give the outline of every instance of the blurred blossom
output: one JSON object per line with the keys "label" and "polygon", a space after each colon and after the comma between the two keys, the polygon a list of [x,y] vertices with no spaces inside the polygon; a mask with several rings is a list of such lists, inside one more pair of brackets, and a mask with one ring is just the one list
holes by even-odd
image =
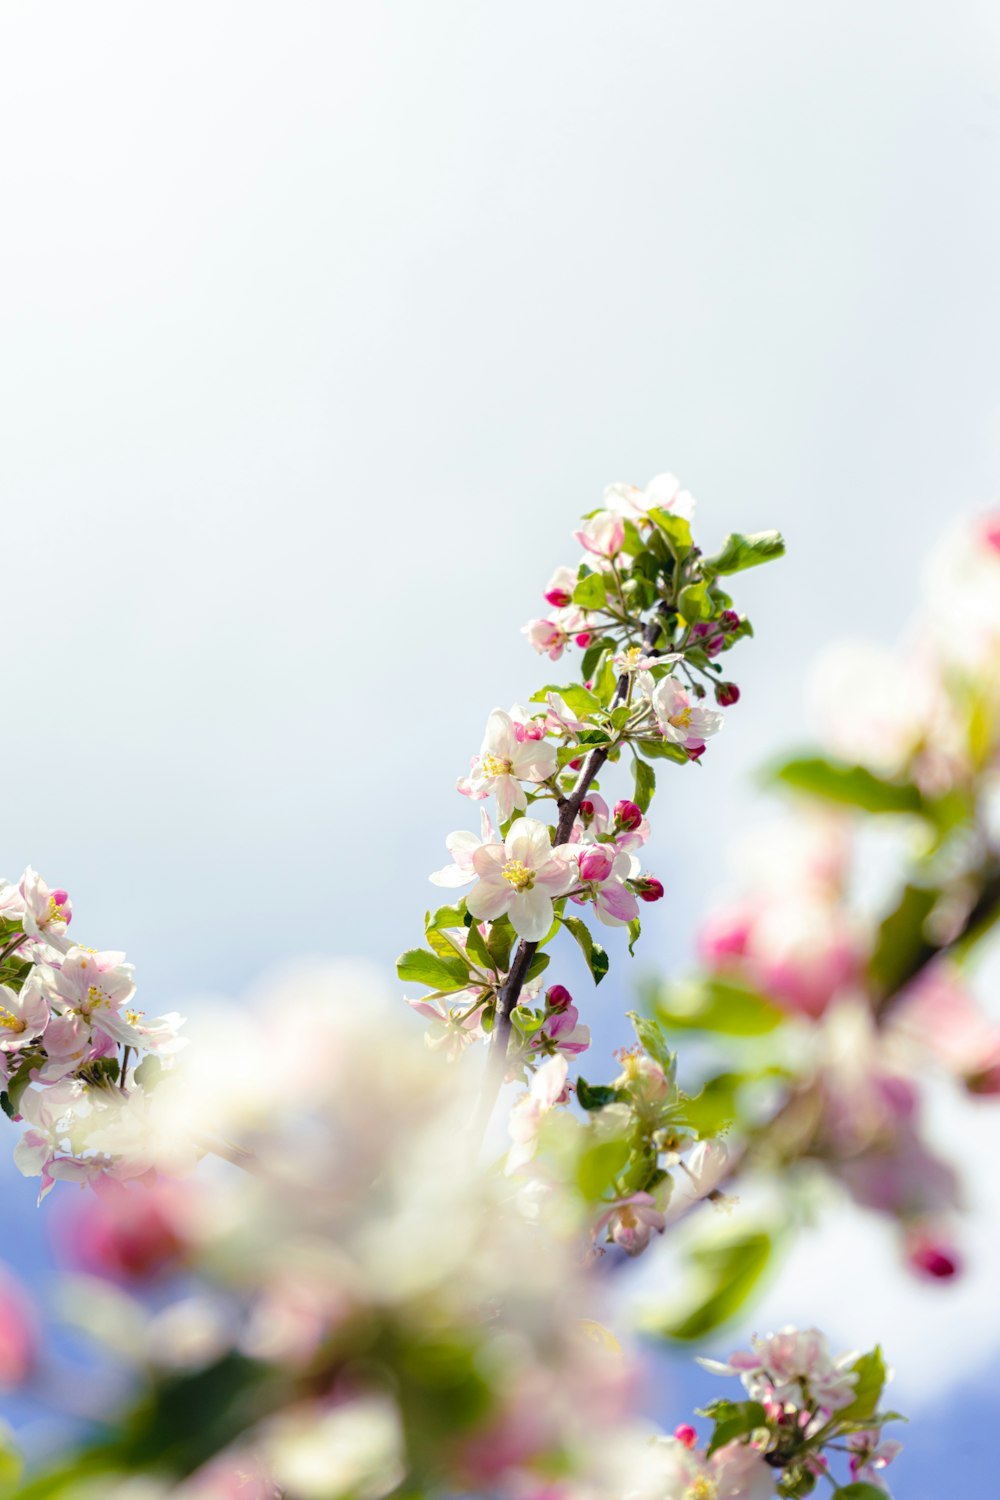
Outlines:
{"label": "blurred blossom", "polygon": [[32,1305],[26,1290],[4,1267],[0,1266],[0,1389],[9,1390],[23,1384],[32,1374],[38,1351],[37,1333]]}

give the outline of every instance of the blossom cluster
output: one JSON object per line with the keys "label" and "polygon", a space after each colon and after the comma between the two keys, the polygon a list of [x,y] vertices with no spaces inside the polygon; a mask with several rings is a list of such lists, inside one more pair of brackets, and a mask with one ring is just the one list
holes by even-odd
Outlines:
{"label": "blossom cluster", "polygon": [[731,1171],[763,1171],[793,1193],[797,1182],[820,1175],[845,1189],[859,1205],[895,1221],[907,1263],[921,1276],[947,1280],[960,1269],[956,1222],[964,1197],[961,1180],[928,1120],[927,1095],[943,1079],[979,1099],[1000,1096],[1000,1016],[985,1009],[977,993],[975,968],[1000,909],[1000,525],[994,520],[963,523],[934,550],[925,604],[898,653],[828,651],[816,678],[826,736],[818,752],[783,762],[772,770],[773,784],[795,798],[790,813],[775,825],[757,830],[739,853],[739,883],[703,924],[698,940],[702,971],[689,981],[658,983],[647,999],[668,1033],[725,1035],[724,1071],[705,1078],[703,1124],[729,1127]]}
{"label": "blossom cluster", "polygon": [[142,1147],[148,1090],[183,1043],[178,1033],[184,1019],[174,1013],[152,1019],[130,1006],[135,993],[134,972],[121,951],[99,951],[74,943],[68,933],[74,915],[67,891],[51,887],[30,866],[16,884],[0,881],[0,1104],[9,1118],[27,1126],[14,1148],[14,1160],[23,1174],[41,1178],[39,1202],[58,1180],[95,1183],[141,1176],[152,1165]]}
{"label": "blossom cluster", "polygon": [[[598,1261],[579,1253],[587,1196],[571,1173],[541,1194],[518,1176],[483,1172],[469,1152],[464,1128],[472,1102],[458,1073],[399,1027],[387,996],[370,976],[341,966],[289,973],[240,1005],[244,1028],[222,1010],[158,1089],[158,1172],[69,1200],[53,1221],[61,1256],[87,1277],[67,1301],[69,1314],[140,1379],[141,1397],[117,1415],[104,1401],[100,1447],[44,1460],[45,1493],[67,1500],[94,1490],[124,1500],[138,1474],[152,1498],[311,1500],[399,1493],[488,1493],[514,1500],[543,1491],[564,1500],[698,1500],[806,1494],[805,1478],[824,1469],[828,1444],[848,1442],[854,1477],[877,1481],[894,1450],[881,1439],[877,1405],[884,1372],[877,1354],[831,1360],[821,1335],[784,1330],[723,1367],[743,1378],[749,1399],[706,1408],[711,1434],[701,1446],[691,1424],[667,1437],[633,1414],[644,1380],[641,1361],[605,1328],[607,1286]],[[177,1129],[236,1137],[253,1149],[240,1173],[220,1163],[213,1179],[170,1176]],[[24,1297],[10,1289],[16,1318],[0,1317],[0,1385],[36,1379],[55,1392],[66,1385],[42,1371]],[[660,1082],[634,1057],[622,1067],[637,1100],[656,1108]],[[619,1205],[613,1239],[622,1246],[644,1219],[637,1205]],[[284,1022],[266,1055],[255,1039],[275,1012]],[[178,1424],[176,1415],[210,1401],[202,1421]]]}

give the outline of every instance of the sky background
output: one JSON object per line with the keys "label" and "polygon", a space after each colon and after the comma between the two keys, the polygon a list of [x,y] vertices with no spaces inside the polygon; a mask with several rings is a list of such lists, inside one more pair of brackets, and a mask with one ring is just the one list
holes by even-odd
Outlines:
{"label": "sky background", "polygon": [[[150,1013],[240,988],[295,950],[390,959],[415,940],[446,833],[468,821],[454,790],[491,706],[525,698],[548,675],[518,635],[554,565],[578,554],[567,533],[609,482],[673,469],[698,496],[700,537],[780,526],[788,559],[738,582],[758,638],[738,654],[743,699],[701,773],[662,783],[651,861],[669,887],[644,934],[645,964],[680,965],[717,879],[723,842],[759,812],[752,772],[780,746],[809,738],[802,698],[809,660],[842,635],[891,639],[913,603],[920,560],[953,514],[996,502],[999,468],[1000,12],[991,1],[845,0],[833,8],[760,0],[456,3],[68,3],[6,0],[0,15],[0,481],[4,534],[5,799],[0,867],[13,877],[29,862],[72,893],[82,940],[129,950]],[[990,1490],[962,1403],[998,1418],[985,1371],[1000,1349],[1000,1298],[994,1269],[1000,1205],[984,1192],[966,1284],[942,1295],[906,1283],[889,1245],[858,1219],[803,1247],[752,1327],[786,1315],[825,1319],[846,1346],[881,1333],[899,1367],[897,1398],[917,1415],[893,1489],[902,1500]],[[44,1253],[33,1193],[0,1156],[5,1254],[37,1269]],[[1000,1137],[996,1121],[963,1111],[964,1146],[989,1172]],[[617,977],[600,1003],[624,1008],[626,985]]]}

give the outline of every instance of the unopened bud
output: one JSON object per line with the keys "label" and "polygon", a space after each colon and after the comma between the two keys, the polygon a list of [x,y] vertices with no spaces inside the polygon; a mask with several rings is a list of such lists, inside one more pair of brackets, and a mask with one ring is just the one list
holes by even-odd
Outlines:
{"label": "unopened bud", "polygon": [[588,882],[599,882],[606,879],[612,872],[615,855],[605,845],[587,845],[579,857],[579,869],[581,880]]}
{"label": "unopened bud", "polygon": [[651,876],[644,876],[637,879],[632,883],[635,891],[641,900],[652,903],[663,898],[664,894],[664,888],[660,880]]}
{"label": "unopened bud", "polygon": [[616,804],[614,810],[614,818],[616,826],[626,831],[632,831],[638,828],[642,822],[642,811],[633,801],[623,799]]}
{"label": "unopened bud", "polygon": [[697,1434],[694,1428],[687,1424],[681,1424],[674,1429],[674,1434],[675,1439],[688,1449],[693,1449],[697,1441]]}
{"label": "unopened bud", "polygon": [[560,984],[550,986],[546,993],[546,1001],[549,1009],[553,1011],[562,1011],[572,1004],[572,996],[566,987]]}
{"label": "unopened bud", "polygon": [[949,1279],[958,1274],[961,1268],[959,1259],[955,1251],[950,1247],[921,1233],[916,1233],[910,1238],[907,1248],[907,1257],[911,1266],[919,1273],[934,1279]]}
{"label": "unopened bud", "polygon": [[584,799],[581,803],[580,808],[580,816],[585,823],[592,821],[596,812],[595,806],[592,800],[588,799]]}
{"label": "unopened bud", "polygon": [[586,648],[590,645],[593,632],[587,631],[576,634],[574,638],[577,645],[582,648]]}
{"label": "unopened bud", "polygon": [[736,612],[730,609],[725,609],[719,617],[718,625],[728,634],[733,632],[739,628],[741,622],[740,617]]}
{"label": "unopened bud", "polygon": [[689,761],[697,761],[704,755],[706,746],[702,743],[695,746],[686,746],[685,749]]}
{"label": "unopened bud", "polygon": [[741,696],[739,687],[735,683],[726,681],[720,681],[715,686],[715,698],[718,705],[722,707],[729,707],[738,702]]}
{"label": "unopened bud", "polygon": [[556,608],[562,608],[567,606],[572,602],[572,597],[571,593],[564,589],[559,587],[554,587],[547,590],[544,595],[545,600],[551,605]]}

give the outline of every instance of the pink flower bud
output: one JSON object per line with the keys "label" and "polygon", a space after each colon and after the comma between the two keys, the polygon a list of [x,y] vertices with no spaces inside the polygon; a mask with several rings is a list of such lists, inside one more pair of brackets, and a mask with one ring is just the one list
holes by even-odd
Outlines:
{"label": "pink flower bud", "polygon": [[726,609],[721,614],[718,622],[721,628],[728,634],[733,632],[739,628],[741,622],[740,617],[736,612],[730,609]]}
{"label": "pink flower bud", "polygon": [[0,1389],[7,1390],[23,1384],[32,1374],[38,1353],[37,1333],[28,1298],[22,1287],[4,1271],[0,1269]]}
{"label": "pink flower bud", "polygon": [[579,857],[579,869],[581,880],[588,882],[599,882],[608,878],[612,871],[615,857],[613,852],[603,845],[587,845]]}
{"label": "pink flower bud", "polygon": [[674,1434],[675,1439],[688,1449],[693,1449],[697,1441],[697,1434],[694,1428],[687,1424],[681,1424],[674,1429]]}
{"label": "pink flower bud", "polygon": [[641,900],[651,903],[662,899],[664,895],[664,888],[659,879],[651,876],[642,876],[634,882],[634,889]]}
{"label": "pink flower bud", "polygon": [[684,747],[689,761],[696,761],[700,759],[705,752],[706,747],[704,743],[699,743],[694,745],[688,745]]}
{"label": "pink flower bud", "polygon": [[734,682],[720,681],[715,686],[715,698],[718,705],[722,707],[732,706],[740,700],[740,689]]}
{"label": "pink flower bud", "polygon": [[987,546],[1000,553],[1000,513],[986,517],[982,524],[982,537]]}
{"label": "pink flower bud", "polygon": [[581,756],[568,762],[568,768],[572,770],[579,770],[583,762]]}
{"label": "pink flower bud", "polygon": [[551,1011],[562,1011],[572,1004],[572,996],[566,987],[560,984],[550,986],[546,993],[546,1002]]}
{"label": "pink flower bud", "polygon": [[564,589],[557,587],[546,590],[544,596],[545,600],[552,606],[556,608],[562,608],[568,606],[572,600],[572,594]]}
{"label": "pink flower bud", "polygon": [[913,1231],[908,1238],[906,1249],[907,1258],[912,1268],[919,1273],[933,1279],[950,1279],[959,1273],[961,1265],[958,1255],[953,1248],[921,1231]]}
{"label": "pink flower bud", "polygon": [[642,822],[642,813],[640,809],[634,802],[622,799],[616,804],[614,810],[614,818],[616,826],[626,831],[632,831],[639,827]]}
{"label": "pink flower bud", "polygon": [[589,799],[585,799],[581,802],[580,809],[580,815],[585,824],[593,820],[596,811],[594,802]]}
{"label": "pink flower bud", "polygon": [[577,645],[582,648],[586,648],[590,645],[593,632],[587,631],[576,634],[574,638]]}

